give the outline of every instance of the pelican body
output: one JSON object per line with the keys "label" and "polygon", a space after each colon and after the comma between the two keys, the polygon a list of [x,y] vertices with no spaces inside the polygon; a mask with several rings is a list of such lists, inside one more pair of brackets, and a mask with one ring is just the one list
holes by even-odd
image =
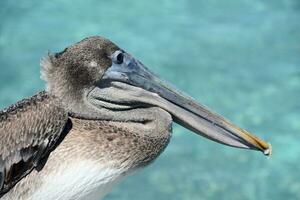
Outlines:
{"label": "pelican body", "polygon": [[46,89],[31,97],[23,100],[0,112],[0,200],[7,200],[99,200],[126,176],[150,164],[161,154],[170,141],[173,121],[196,133],[219,143],[234,147],[261,151],[270,155],[271,150],[268,144],[209,110],[188,96],[180,92],[151,72],[141,63],[109,40],[98,36],[94,36],[85,39],[67,48],[62,52],[46,56],[41,63],[41,76],[46,83]]}

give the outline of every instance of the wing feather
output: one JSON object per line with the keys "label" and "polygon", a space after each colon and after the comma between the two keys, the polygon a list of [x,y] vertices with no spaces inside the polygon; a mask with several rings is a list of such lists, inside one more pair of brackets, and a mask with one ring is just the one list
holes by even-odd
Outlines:
{"label": "wing feather", "polygon": [[38,169],[43,162],[44,159],[48,157],[50,153],[64,134],[68,120],[68,114],[62,107],[59,100],[54,97],[49,95],[45,92],[41,92],[31,98],[23,100],[5,110],[0,111],[0,197],[7,192],[19,181],[34,169]]}

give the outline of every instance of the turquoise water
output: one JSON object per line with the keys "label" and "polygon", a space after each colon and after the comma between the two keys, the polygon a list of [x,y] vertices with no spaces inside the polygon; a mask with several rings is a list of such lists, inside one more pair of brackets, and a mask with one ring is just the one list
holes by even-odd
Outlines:
{"label": "turquoise water", "polygon": [[66,46],[91,35],[102,35],[111,39],[139,59],[151,69],[200,101],[242,127],[248,129],[273,144],[274,154],[269,160],[257,152],[234,149],[215,144],[175,125],[173,139],[164,154],[151,166],[122,182],[112,193],[107,196],[106,200],[152,199],[161,200],[169,199],[178,200],[218,199],[245,200],[270,199],[274,200],[291,199],[300,199],[300,15],[300,0],[225,0],[176,0],[131,1],[127,0],[85,0],[54,0],[50,1],[30,0],[16,1],[0,0],[0,108],[7,106],[44,88],[44,84],[39,78],[39,60],[49,50],[53,52],[62,50]]}

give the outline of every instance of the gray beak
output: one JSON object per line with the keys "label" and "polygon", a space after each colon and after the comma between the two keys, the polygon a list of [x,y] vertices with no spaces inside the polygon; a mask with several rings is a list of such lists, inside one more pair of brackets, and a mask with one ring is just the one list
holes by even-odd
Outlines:
{"label": "gray beak", "polygon": [[[136,99],[140,99],[140,101],[160,107],[171,114],[175,122],[196,133],[209,139],[222,144],[234,147],[260,151],[267,155],[271,155],[271,146],[267,143],[255,136],[233,124],[219,115],[211,111],[188,96],[179,91],[169,84],[159,78],[151,72],[140,62],[128,54],[121,51],[116,51],[112,56],[113,64],[106,72],[102,79],[125,83],[147,91],[151,93],[151,95],[140,96],[136,95]],[[121,62],[120,61],[120,56],[122,57]]]}

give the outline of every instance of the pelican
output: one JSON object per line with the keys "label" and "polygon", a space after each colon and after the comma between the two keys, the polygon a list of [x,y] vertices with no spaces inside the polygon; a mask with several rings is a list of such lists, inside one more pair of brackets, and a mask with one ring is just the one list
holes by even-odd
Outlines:
{"label": "pelican", "polygon": [[171,137],[173,121],[190,130],[213,141],[229,146],[260,151],[267,155],[271,154],[271,146],[259,138],[240,128],[198,103],[187,95],[179,91],[147,69],[143,64],[125,51],[109,40],[99,36],[92,36],[68,47],[62,52],[46,56],[41,62],[41,77],[46,83],[46,89],[29,98],[23,100],[0,112],[0,200],[98,200],[102,198],[118,183],[125,177],[150,164],[161,154],[168,144]]}

